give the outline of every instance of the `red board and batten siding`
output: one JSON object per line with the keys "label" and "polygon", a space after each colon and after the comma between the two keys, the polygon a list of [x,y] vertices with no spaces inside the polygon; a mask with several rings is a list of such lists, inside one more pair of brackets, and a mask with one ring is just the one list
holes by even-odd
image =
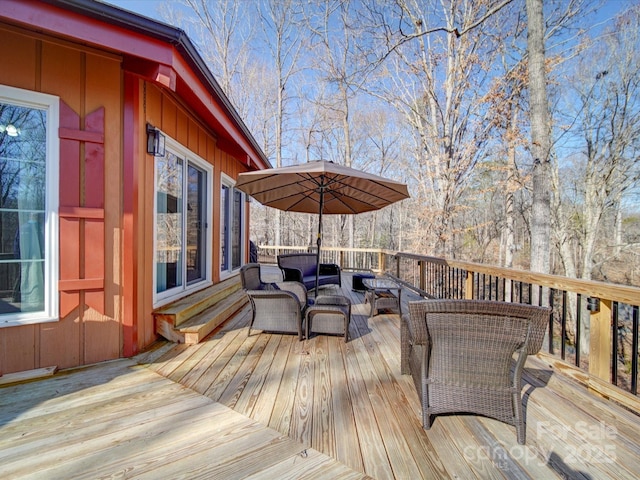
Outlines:
{"label": "red board and batten siding", "polygon": [[[214,178],[212,184],[213,203],[212,222],[208,241],[213,244],[211,277],[214,284],[220,281],[220,253],[219,249],[220,227],[220,194],[222,173],[233,178],[246,169],[233,155],[219,148],[215,132],[181,101],[156,84],[125,74],[125,132],[138,132],[137,146],[127,135],[124,139],[124,187],[125,191],[124,246],[123,254],[125,258],[123,284],[125,289],[123,324],[125,356],[134,354],[136,344],[138,349],[144,348],[156,339],[153,311],[153,266],[154,262],[152,245],[154,192],[154,160],[146,154],[145,144],[140,143],[140,139],[145,137],[144,130],[147,122],[162,130],[167,135],[212,165]],[[129,325],[129,312],[137,312],[137,323]],[[129,296],[128,279],[130,283],[140,290]],[[132,231],[127,228],[130,220],[138,229]],[[138,299],[138,305],[128,305],[134,298]],[[136,156],[146,160],[134,162]],[[125,259],[131,258],[131,263]]]}
{"label": "red board and batten siding", "polygon": [[220,181],[222,172],[232,178],[249,166],[268,166],[266,161],[207,80],[175,44],[66,9],[62,5],[26,0],[0,0],[0,45],[4,45],[3,62],[12,68],[0,68],[0,84],[58,96],[63,101],[59,134],[61,143],[60,174],[59,241],[60,264],[59,275],[60,319],[56,322],[0,328],[0,372],[10,373],[52,366],[71,367],[132,355],[157,339],[153,322],[153,248],[154,162],[145,152],[145,126],[148,121],[213,165],[213,221],[209,240],[213,245],[211,278],[214,284],[219,281]]}
{"label": "red board and batten siding", "polygon": [[0,21],[0,45],[11,45],[11,52],[2,55],[11,69],[0,69],[0,84],[59,96],[61,115],[58,134],[60,139],[59,238],[59,281],[60,313],[58,321],[38,324],[0,328],[0,372],[11,373],[53,366],[65,368],[116,358],[122,355],[120,258],[121,244],[121,146],[122,132],[121,57],[86,47],[79,49],[77,45],[5,24]]}

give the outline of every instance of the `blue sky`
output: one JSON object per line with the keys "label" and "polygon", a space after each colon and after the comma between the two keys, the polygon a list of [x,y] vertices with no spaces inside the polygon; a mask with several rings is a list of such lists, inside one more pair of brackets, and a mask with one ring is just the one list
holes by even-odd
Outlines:
{"label": "blue sky", "polygon": [[158,12],[158,8],[162,3],[166,3],[166,0],[102,0],[106,3],[112,4],[118,7],[155,19],[160,19],[160,16]]}
{"label": "blue sky", "polygon": [[[164,3],[168,3],[167,0],[101,0],[107,3],[112,4],[124,9],[147,16],[148,17],[161,20],[158,11],[158,7]],[[624,7],[635,3],[634,0],[604,0],[601,10],[601,15],[605,18],[609,18]]]}

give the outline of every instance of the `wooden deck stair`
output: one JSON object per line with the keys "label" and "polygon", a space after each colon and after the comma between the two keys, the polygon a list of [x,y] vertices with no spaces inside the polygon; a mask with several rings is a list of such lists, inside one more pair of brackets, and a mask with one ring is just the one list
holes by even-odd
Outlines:
{"label": "wooden deck stair", "polygon": [[248,298],[241,288],[240,278],[235,276],[153,311],[157,333],[170,341],[178,343],[197,344],[202,340],[212,331],[232,316],[248,302]]}

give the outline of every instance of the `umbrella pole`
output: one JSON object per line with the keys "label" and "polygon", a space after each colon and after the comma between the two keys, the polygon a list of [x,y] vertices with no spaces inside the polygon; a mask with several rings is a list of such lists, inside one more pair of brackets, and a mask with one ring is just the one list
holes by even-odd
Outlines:
{"label": "umbrella pole", "polygon": [[315,279],[315,296],[317,299],[318,293],[319,281],[320,259],[320,252],[322,240],[322,216],[324,205],[324,177],[322,177],[320,188],[320,202],[319,221],[318,225],[317,246],[316,278]]}

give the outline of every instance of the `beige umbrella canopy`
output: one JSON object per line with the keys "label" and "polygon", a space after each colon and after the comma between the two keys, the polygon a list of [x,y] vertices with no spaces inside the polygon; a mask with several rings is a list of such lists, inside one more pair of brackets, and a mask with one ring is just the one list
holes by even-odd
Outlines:
{"label": "beige umbrella canopy", "polygon": [[[304,164],[244,173],[240,174],[235,187],[251,196],[264,205],[285,211],[319,214],[317,252],[319,266],[323,214],[354,214],[377,210],[393,203],[409,197],[406,185],[395,181],[327,161],[313,161]],[[316,291],[317,289],[318,271],[316,277]]]}

